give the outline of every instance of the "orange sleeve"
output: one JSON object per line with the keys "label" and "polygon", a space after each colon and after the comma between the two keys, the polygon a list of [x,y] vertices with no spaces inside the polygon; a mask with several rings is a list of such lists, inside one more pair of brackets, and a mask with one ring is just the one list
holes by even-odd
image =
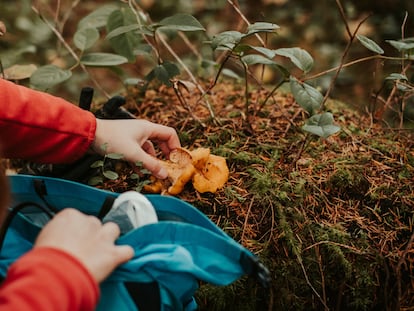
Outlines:
{"label": "orange sleeve", "polygon": [[7,158],[17,158],[46,163],[68,163],[77,160],[87,151],[95,136],[96,120],[94,115],[63,99],[49,94],[37,91],[0,79],[0,143],[2,155]]}
{"label": "orange sleeve", "polygon": [[0,310],[36,311],[40,310],[45,311],[73,311],[80,310],[84,311],[95,310],[99,295],[99,288],[97,284],[85,267],[76,259],[70,255],[60,250],[52,248],[40,247],[33,250],[23,256],[10,267],[6,278],[0,289]]}

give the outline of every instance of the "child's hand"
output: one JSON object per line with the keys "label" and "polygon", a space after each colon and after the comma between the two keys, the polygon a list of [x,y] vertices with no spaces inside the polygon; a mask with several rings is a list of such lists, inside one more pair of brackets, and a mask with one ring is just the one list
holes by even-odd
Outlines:
{"label": "child's hand", "polygon": [[169,153],[173,150],[180,147],[180,142],[177,133],[173,128],[154,123],[144,120],[111,120],[97,119],[97,125],[95,137],[92,148],[96,153],[103,153],[101,146],[107,144],[106,153],[114,153],[123,154],[124,158],[131,163],[142,162],[144,167],[150,171],[158,178],[163,179],[167,177],[167,173],[160,163],[155,157],[155,151],[153,143],[157,144],[164,155],[168,157]]}
{"label": "child's hand", "polygon": [[60,212],[47,224],[40,233],[35,243],[34,247],[51,247],[65,251],[79,260],[87,268],[98,283],[102,281],[119,265],[127,261],[133,257],[134,253],[133,249],[128,245],[118,246],[114,244],[115,240],[119,237],[120,230],[117,224],[109,222],[103,225],[95,216],[88,216],[74,209],[68,208]]}

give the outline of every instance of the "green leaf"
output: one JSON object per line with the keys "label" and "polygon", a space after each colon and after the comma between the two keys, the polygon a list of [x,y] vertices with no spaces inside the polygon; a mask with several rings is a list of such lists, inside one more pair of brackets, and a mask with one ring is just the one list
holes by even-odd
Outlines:
{"label": "green leaf", "polygon": [[81,63],[87,66],[96,66],[100,67],[107,66],[115,66],[123,64],[128,62],[128,59],[126,57],[114,54],[108,53],[90,53],[82,56],[81,61]]}
{"label": "green leaf", "polygon": [[54,65],[47,65],[38,68],[30,77],[30,82],[35,88],[45,90],[54,86],[67,80],[71,77],[72,73],[71,71],[62,69]]}
{"label": "green leaf", "polygon": [[152,183],[148,180],[143,180],[145,181],[140,182],[135,189],[135,191],[140,192],[142,192],[144,186],[149,184]]}
{"label": "green leaf", "polygon": [[84,28],[76,31],[76,32],[73,39],[75,46],[82,51],[88,49],[94,45],[99,38],[99,33],[97,29],[95,28]]}
{"label": "green leaf", "polygon": [[143,174],[151,175],[153,173],[147,169],[143,169],[145,168],[141,169],[140,168],[140,172]]}
{"label": "green leaf", "polygon": [[116,180],[119,176],[116,172],[109,170],[107,170],[103,172],[103,175],[108,179],[112,180]]}
{"label": "green leaf", "polygon": [[4,70],[4,77],[9,80],[23,80],[31,77],[32,74],[37,70],[37,66],[33,64],[21,65],[16,64]]}
{"label": "green leaf", "polygon": [[78,24],[78,29],[89,28],[100,28],[105,26],[107,22],[108,18],[113,11],[118,9],[118,6],[114,5],[105,5],[100,7],[80,20]]}
{"label": "green leaf", "polygon": [[241,59],[247,66],[252,65],[258,64],[269,65],[274,65],[277,63],[272,60],[268,58],[261,55],[255,54],[250,54],[242,57]]}
{"label": "green leaf", "polygon": [[92,163],[90,167],[92,168],[96,168],[103,167],[104,165],[104,161],[100,160],[97,160],[99,161],[94,161],[96,162]]}
{"label": "green leaf", "polygon": [[328,112],[324,112],[326,113],[314,115],[308,119],[306,123],[302,128],[305,131],[320,137],[326,138],[339,131],[340,127],[333,124],[334,122],[333,115]]}
{"label": "green leaf", "polygon": [[158,80],[164,84],[170,87],[172,85],[170,80],[180,73],[179,68],[174,63],[166,62],[164,63],[159,65],[154,68],[145,78],[148,82],[150,82],[154,79]]}
{"label": "green leaf", "polygon": [[105,156],[105,157],[116,160],[123,159],[124,157],[124,155],[122,154],[114,153],[110,153]]}
{"label": "green leaf", "polygon": [[103,143],[103,144],[99,146],[101,150],[105,153],[107,149],[108,145],[108,143]]}
{"label": "green leaf", "polygon": [[141,26],[137,24],[132,24],[134,25],[130,25],[122,26],[118,27],[111,31],[107,34],[106,39],[108,40],[127,33],[135,31],[141,28]]}
{"label": "green leaf", "polygon": [[183,32],[198,31],[205,31],[205,29],[196,18],[191,15],[187,14],[175,14],[177,15],[170,16],[163,19],[156,25],[154,25],[160,29],[165,28],[166,28],[170,30],[183,31]]}
{"label": "green leaf", "polygon": [[136,161],[135,164],[136,167],[143,167],[143,162],[141,161]]}
{"label": "green leaf", "polygon": [[100,176],[96,176],[91,178],[88,180],[88,185],[93,186],[95,186],[103,183],[103,178]]}
{"label": "green leaf", "polygon": [[139,180],[140,178],[140,176],[138,174],[134,173],[130,175],[130,178],[134,180]]}
{"label": "green leaf", "polygon": [[273,59],[276,55],[276,51],[274,50],[262,47],[251,46],[249,47],[261,53],[270,59]]}
{"label": "green leaf", "polygon": [[398,83],[400,81],[408,82],[408,80],[407,76],[399,73],[392,73],[384,79],[387,81],[393,81],[400,92],[405,92],[410,89],[409,85],[408,84],[400,83],[402,82]]}
{"label": "green leaf", "polygon": [[243,34],[237,31],[226,31],[221,33],[220,33],[213,37],[211,44],[213,50],[220,48],[231,50],[239,43],[243,36]]}
{"label": "green leaf", "polygon": [[232,78],[236,80],[241,80],[242,78],[241,76],[236,73],[232,70],[227,68],[223,68],[221,73],[225,76],[230,77],[228,78]]}
{"label": "green leaf", "polygon": [[240,43],[236,46],[234,47],[232,52],[235,54],[239,55],[243,55],[247,54],[248,51],[251,50],[251,47],[252,46]]}
{"label": "green leaf", "polygon": [[357,37],[361,44],[371,51],[378,54],[384,54],[384,50],[375,42],[371,39],[365,36],[357,34],[359,35],[355,36]]}
{"label": "green leaf", "polygon": [[408,81],[408,80],[407,76],[399,73],[391,73],[390,75],[385,78],[385,80],[395,80],[393,81],[397,80]]}
{"label": "green leaf", "polygon": [[15,64],[20,62],[20,58],[26,54],[26,53],[35,54],[37,51],[37,47],[33,45],[27,45],[20,48],[14,47],[16,48],[9,47],[6,49],[1,49],[0,52],[0,57],[2,64],[4,68],[10,67]]}
{"label": "green leaf", "polygon": [[405,40],[397,40],[399,41],[393,40],[386,40],[386,41],[399,51],[404,51],[414,49],[414,42],[411,40],[403,41]]}
{"label": "green leaf", "polygon": [[[111,13],[108,19],[106,27],[108,32],[111,36],[108,35],[109,41],[112,47],[116,53],[123,56],[127,58],[129,62],[133,62],[136,60],[135,49],[137,49],[141,43],[140,36],[136,32],[132,31],[138,28],[136,18],[134,14],[131,9],[123,9],[121,10],[116,10]],[[114,36],[114,32],[115,32],[116,36]],[[127,29],[129,31],[124,31]]]}
{"label": "green leaf", "polygon": [[291,91],[295,99],[299,105],[303,108],[312,116],[320,107],[323,101],[323,95],[317,90],[308,84],[299,82],[297,79],[292,76],[290,78],[290,85]]}
{"label": "green leaf", "polygon": [[249,35],[261,32],[276,32],[274,31],[280,28],[278,25],[272,23],[264,22],[257,22],[253,24],[252,24],[247,27],[247,33],[245,34]]}
{"label": "green leaf", "polygon": [[292,47],[294,48],[282,48],[275,50],[275,54],[289,58],[295,65],[305,73],[309,72],[312,68],[314,63],[312,56],[305,50],[297,47]]}

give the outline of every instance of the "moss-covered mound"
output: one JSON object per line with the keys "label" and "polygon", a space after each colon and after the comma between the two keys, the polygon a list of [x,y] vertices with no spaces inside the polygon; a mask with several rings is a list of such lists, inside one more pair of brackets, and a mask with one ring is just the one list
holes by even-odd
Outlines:
{"label": "moss-covered mound", "polygon": [[[201,310],[377,310],[405,308],[414,305],[413,277],[414,251],[413,247],[414,237],[413,225],[414,207],[414,164],[413,133],[408,130],[392,129],[373,123],[370,118],[347,108],[342,104],[332,101],[327,105],[341,128],[341,133],[327,139],[307,138],[301,127],[307,116],[294,102],[289,94],[274,96],[263,106],[266,91],[255,91],[250,94],[248,111],[245,106],[244,91],[233,84],[218,84],[202,101],[197,93],[184,91],[180,102],[172,90],[147,91],[145,101],[137,100],[136,94],[131,93],[131,108],[140,117],[170,125],[177,129],[186,148],[209,147],[212,153],[226,157],[230,170],[230,179],[224,188],[215,194],[198,194],[189,185],[180,197],[196,206],[239,242],[260,256],[271,271],[272,283],[269,289],[261,288],[254,279],[243,279],[225,288],[202,284],[196,296]],[[216,120],[212,119],[208,104],[213,108]]]}

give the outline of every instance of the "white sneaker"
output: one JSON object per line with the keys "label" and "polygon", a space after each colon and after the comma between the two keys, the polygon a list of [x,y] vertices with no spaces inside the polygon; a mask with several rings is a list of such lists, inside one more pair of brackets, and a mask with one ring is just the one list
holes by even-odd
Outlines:
{"label": "white sneaker", "polygon": [[142,194],[135,191],[128,191],[119,195],[115,200],[111,209],[103,219],[103,223],[111,221],[117,223],[120,228],[122,235],[133,229],[149,224],[159,222],[154,208],[150,201]]}

